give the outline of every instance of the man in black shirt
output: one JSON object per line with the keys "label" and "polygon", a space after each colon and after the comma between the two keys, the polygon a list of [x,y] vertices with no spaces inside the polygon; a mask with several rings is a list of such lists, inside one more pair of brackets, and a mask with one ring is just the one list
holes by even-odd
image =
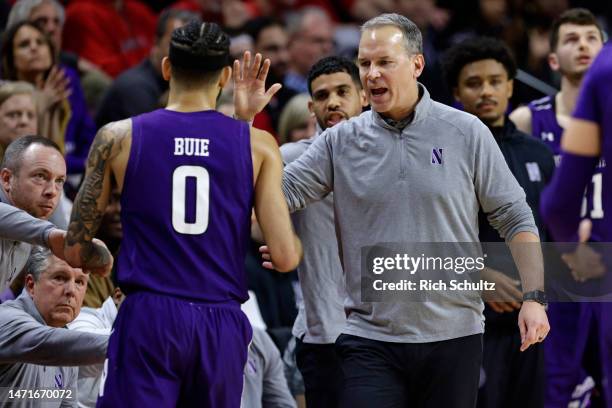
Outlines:
{"label": "man in black shirt", "polygon": [[[511,171],[524,190],[539,230],[541,241],[547,241],[539,210],[540,194],[551,178],[555,167],[552,151],[542,142],[518,130],[506,115],[509,100],[512,95],[516,65],[508,49],[501,41],[490,38],[475,38],[463,42],[450,49],[446,55],[444,67],[447,81],[456,100],[461,103],[466,111],[475,115],[489,127],[498,144]],[[543,364],[543,347],[539,344],[523,352],[519,352],[520,334],[515,321],[522,301],[520,282],[509,252],[500,244],[486,245],[504,241],[490,225],[482,210],[479,217],[480,239],[489,257],[488,269],[482,274],[485,279],[496,283],[495,293],[486,297],[483,365],[484,375],[481,379],[478,407],[541,407],[544,403]]]}

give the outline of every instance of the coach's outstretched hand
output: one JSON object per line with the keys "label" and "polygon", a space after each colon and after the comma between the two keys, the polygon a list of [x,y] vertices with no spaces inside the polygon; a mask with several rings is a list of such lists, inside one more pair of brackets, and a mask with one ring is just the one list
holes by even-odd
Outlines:
{"label": "coach's outstretched hand", "polygon": [[524,351],[531,345],[544,340],[550,330],[550,326],[546,314],[545,308],[542,304],[532,301],[524,301],[520,310],[518,320],[521,338],[521,344],[520,351]]}
{"label": "coach's outstretched hand", "polygon": [[258,53],[256,54],[253,62],[251,64],[251,53],[247,51],[243,54],[242,64],[239,60],[235,60],[233,65],[234,99],[235,118],[247,121],[252,121],[256,114],[260,112],[269,102],[276,92],[281,89],[282,85],[278,83],[273,84],[266,92],[265,88],[265,84],[271,63],[269,59],[265,59],[262,65],[262,56]]}

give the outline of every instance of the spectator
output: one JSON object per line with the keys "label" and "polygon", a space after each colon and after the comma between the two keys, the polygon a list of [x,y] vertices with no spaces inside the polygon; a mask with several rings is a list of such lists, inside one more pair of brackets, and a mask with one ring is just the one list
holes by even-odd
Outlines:
{"label": "spectator", "polygon": [[279,119],[279,144],[290,142],[296,142],[303,139],[310,139],[316,132],[316,119],[308,107],[310,96],[305,93],[294,96],[284,108]]}
{"label": "spectator", "polygon": [[322,9],[315,7],[306,7],[288,18],[289,44],[289,50],[290,56],[289,69],[284,82],[285,86],[297,92],[308,92],[307,79],[307,74],[314,63],[324,57],[330,55],[333,51],[333,39],[334,29],[333,24],[328,15]]}
{"label": "spectator", "polygon": [[119,0],[111,2],[106,0],[75,0],[70,2],[66,10],[66,22],[63,33],[64,48],[85,58],[98,66],[110,76],[115,77],[125,70],[135,65],[148,55],[155,32],[156,17],[150,9],[142,2],[138,0]]}
{"label": "spectator", "polygon": [[96,116],[96,126],[101,127],[107,123],[154,110],[161,106],[160,99],[168,88],[168,83],[163,78],[161,72],[161,60],[168,55],[170,40],[173,30],[183,25],[188,21],[200,19],[195,13],[183,10],[170,9],[162,12],[158,20],[154,44],[148,56],[141,63],[118,76],[107,91],[102,101]]}
{"label": "spectator", "polygon": [[37,113],[34,96],[35,90],[31,84],[21,81],[15,82],[6,82],[0,85],[0,161],[3,156],[5,148],[13,141],[20,137],[30,134],[34,134],[38,133]]}
{"label": "spectator", "polygon": [[[262,54],[263,57],[270,59],[271,64],[266,86],[270,86],[275,83],[284,83],[285,77],[289,68],[289,63],[290,57],[288,49],[288,35],[284,26],[278,21],[266,17],[262,17],[250,21],[246,27],[246,31],[252,36],[254,43],[254,51]],[[291,98],[297,93],[284,85],[274,96],[270,102],[262,112],[255,117],[255,126],[262,128],[266,128],[262,123],[271,123],[270,127],[274,134],[278,134],[278,123],[281,112]],[[267,116],[266,119],[259,118],[263,115]]]}
{"label": "spectator", "polygon": [[40,92],[37,98],[39,118],[39,130],[40,134],[54,141],[65,152],[64,146],[66,125],[70,115],[70,109],[67,98],[69,94],[68,82],[61,70],[56,67],[53,46],[47,36],[36,26],[28,22],[22,22],[10,27],[5,34],[2,45],[2,58],[3,78],[10,80],[19,80],[28,82],[35,86]]}
{"label": "spectator", "polygon": [[[55,54],[56,60],[61,71],[68,81],[70,92],[68,99],[70,105],[71,113],[65,133],[65,144],[68,169],[68,173],[78,175],[84,171],[84,161],[95,132],[95,126],[89,112],[88,105],[81,84],[81,79],[79,75],[79,70],[83,70],[88,79],[100,77],[99,71],[90,63],[79,58],[75,55],[62,50],[62,34],[65,16],[63,7],[55,0],[18,0],[11,11],[9,22],[9,27],[22,22],[28,21],[39,27],[50,38]],[[79,179],[73,181],[74,187],[78,184]]]}
{"label": "spectator", "polygon": [[[48,406],[54,407],[67,406],[75,406],[77,382],[77,368],[72,366],[104,362],[109,336],[72,332],[65,329],[66,324],[71,322],[79,313],[89,276],[80,269],[70,267],[66,262],[52,255],[50,251],[37,247],[32,252],[27,264],[26,289],[16,300],[0,304],[0,401],[8,402],[10,393],[23,389],[35,390],[40,389],[53,389],[63,391],[52,398]],[[20,406],[31,406],[24,402]]]}

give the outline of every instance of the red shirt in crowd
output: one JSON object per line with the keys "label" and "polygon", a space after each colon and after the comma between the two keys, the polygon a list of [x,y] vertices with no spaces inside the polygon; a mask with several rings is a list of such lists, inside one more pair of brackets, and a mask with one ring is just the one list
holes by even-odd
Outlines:
{"label": "red shirt in crowd", "polygon": [[[135,0],[112,1],[108,0],[73,0],[68,5],[66,12],[66,21],[63,31],[63,48],[67,51],[73,52],[97,65],[108,74],[115,77],[122,72],[138,63],[148,55],[154,40],[157,18],[151,9],[142,2]],[[121,7],[116,8],[117,3]]]}

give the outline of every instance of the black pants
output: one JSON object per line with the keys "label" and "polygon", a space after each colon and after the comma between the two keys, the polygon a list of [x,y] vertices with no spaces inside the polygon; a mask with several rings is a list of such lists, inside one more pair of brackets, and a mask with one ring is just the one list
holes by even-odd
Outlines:
{"label": "black pants", "polygon": [[342,371],[339,358],[334,344],[319,344],[305,343],[298,339],[296,341],[296,355],[297,365],[301,373],[304,380],[306,404],[308,408],[337,408],[339,405],[339,398],[342,387]]}
{"label": "black pants", "polygon": [[484,337],[483,367],[485,375],[485,383],[479,391],[478,402],[478,408],[540,408],[544,406],[544,359],[542,343],[533,345],[523,352],[519,350],[521,344],[520,333],[517,325],[518,311],[501,314],[494,312],[487,307],[485,314],[487,320]]}
{"label": "black pants", "polygon": [[336,341],[337,349],[342,361],[344,384],[340,407],[352,408],[368,407],[383,408],[408,407],[429,408],[473,408],[476,404],[482,353],[482,335],[478,334],[445,341],[412,344],[383,342],[342,334]]}

